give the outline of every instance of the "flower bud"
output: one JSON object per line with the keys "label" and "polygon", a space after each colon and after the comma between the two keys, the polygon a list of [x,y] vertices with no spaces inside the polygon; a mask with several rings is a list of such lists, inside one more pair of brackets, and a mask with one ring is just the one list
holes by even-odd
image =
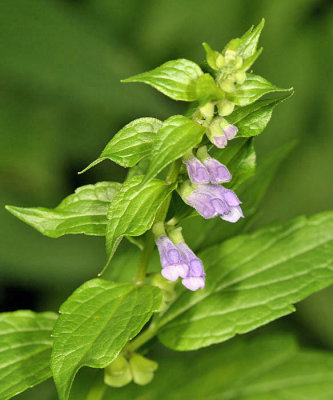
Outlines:
{"label": "flower bud", "polygon": [[132,380],[132,376],[129,364],[123,355],[119,355],[110,365],[105,368],[104,373],[104,383],[109,386],[114,387],[121,387],[127,385]]}
{"label": "flower bud", "polygon": [[218,102],[217,106],[218,110],[218,114],[223,117],[224,116],[230,115],[233,112],[235,105],[234,103],[225,98]]}
{"label": "flower bud", "polygon": [[154,375],[154,371],[157,370],[158,366],[157,362],[148,359],[138,354],[134,354],[130,359],[129,363],[133,378],[134,382],[139,385],[145,385],[152,381]]}
{"label": "flower bud", "polygon": [[209,102],[204,105],[199,108],[201,109],[199,109],[201,113],[205,119],[209,119],[213,118],[214,114],[214,103],[210,102]]}
{"label": "flower bud", "polygon": [[234,74],[235,79],[238,84],[243,84],[245,82],[246,78],[246,73],[243,71],[239,71]]}
{"label": "flower bud", "polygon": [[235,86],[234,81],[233,79],[229,77],[230,78],[225,79],[220,82],[219,83],[220,87],[223,91],[227,93],[231,93],[235,91]]}

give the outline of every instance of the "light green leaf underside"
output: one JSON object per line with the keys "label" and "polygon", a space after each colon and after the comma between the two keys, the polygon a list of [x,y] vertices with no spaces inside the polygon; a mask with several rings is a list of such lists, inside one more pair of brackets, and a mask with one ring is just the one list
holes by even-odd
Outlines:
{"label": "light green leaf underside", "polygon": [[207,274],[206,288],[201,292],[191,293],[183,291],[162,317],[159,323],[161,327],[159,338],[165,345],[177,350],[193,350],[226,340],[237,334],[245,333],[293,311],[293,304],[321,289],[330,285],[333,281],[333,212],[326,212],[307,219],[301,216],[285,226],[275,225],[257,231],[250,235],[240,236],[205,250],[201,255]]}
{"label": "light green leaf underside", "polygon": [[102,400],[108,400],[116,396],[117,400],[138,399],[161,400],[182,400],[186,399],[199,400],[205,399],[210,400],[325,400],[333,398],[333,353],[299,349],[295,341],[291,336],[284,334],[260,335],[254,337],[239,337],[222,345],[192,353],[159,352],[159,369],[150,385],[143,387],[129,385],[121,389],[108,389]]}
{"label": "light green leaf underside", "polygon": [[175,100],[194,101],[197,99],[196,90],[196,81],[202,74],[200,67],[194,62],[184,59],[179,59],[175,60],[169,61],[150,71],[139,74],[121,81],[124,82],[140,82],[148,84],[167,96]]}
{"label": "light green leaf underside", "polygon": [[66,234],[105,235],[106,226],[107,222],[106,215],[111,201],[120,188],[122,184],[114,182],[100,182],[94,185],[87,185],[76,189],[75,193],[66,197],[56,208],[51,209],[39,207],[35,208],[29,208],[10,206],[6,206],[7,210],[24,222],[28,224],[46,236],[56,238]]}
{"label": "light green leaf underside", "polygon": [[54,343],[51,365],[60,400],[68,399],[71,386],[76,373],[83,366],[89,366],[95,368],[104,368],[113,361],[127,342],[137,334],[155,311],[159,308],[161,301],[161,294],[158,288],[150,286],[137,287],[130,284],[119,284],[98,279],[94,279],[85,283],[72,294],[60,308],[60,316],[53,331]]}
{"label": "light green leaf underside", "polygon": [[234,102],[235,104],[243,107],[253,103],[261,97],[267,94],[274,92],[281,92],[292,91],[292,88],[288,89],[283,89],[279,88],[260,76],[255,75],[251,74],[247,74],[247,77],[244,83],[237,88],[233,93],[229,95],[230,100]]}
{"label": "light green leaf underside", "polygon": [[137,164],[142,159],[150,154],[152,144],[155,138],[155,135],[162,125],[160,120],[153,118],[139,118],[129,123],[117,133],[115,135],[107,145],[99,157],[99,158],[94,161],[80,173],[82,173],[104,160],[109,159],[124,167],[131,167]]}
{"label": "light green leaf underside", "polygon": [[51,371],[49,366],[52,346],[51,332],[58,316],[52,312],[36,313],[29,311],[17,311],[0,314],[0,399],[6,400],[23,391],[42,382],[51,376]]}
{"label": "light green leaf underside", "polygon": [[142,184],[143,176],[134,176],[123,184],[119,192],[114,198],[110,206],[108,213],[108,224],[106,232],[107,266],[110,261],[123,236],[137,236],[141,235],[151,228],[157,211],[160,206],[167,196],[173,190],[174,186],[168,185],[163,181],[156,179],[152,180],[146,184]]}
{"label": "light green leaf underside", "polygon": [[162,128],[158,131],[152,149],[150,164],[145,179],[147,181],[155,176],[164,168],[172,162],[180,157],[190,150],[199,143],[200,143],[205,130],[201,125],[181,115],[177,115],[169,118],[164,122]]}
{"label": "light green leaf underside", "polygon": [[236,125],[238,129],[237,137],[246,137],[255,136],[261,133],[266,127],[271,118],[273,110],[277,105],[285,100],[291,96],[294,92],[290,92],[284,93],[273,99],[256,101],[255,103],[242,107],[237,108],[231,115],[227,117],[229,123]]}

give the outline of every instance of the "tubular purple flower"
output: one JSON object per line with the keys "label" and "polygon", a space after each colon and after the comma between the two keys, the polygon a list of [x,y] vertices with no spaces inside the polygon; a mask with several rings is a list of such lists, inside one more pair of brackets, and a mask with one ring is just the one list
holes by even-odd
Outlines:
{"label": "tubular purple flower", "polygon": [[179,277],[186,278],[189,268],[187,264],[183,262],[181,253],[177,247],[171,241],[167,236],[161,236],[155,241],[159,251],[162,268],[161,274],[165,278],[171,281],[176,281]]}
{"label": "tubular purple flower", "polygon": [[196,186],[191,192],[189,185],[185,183],[185,185],[180,189],[180,194],[185,202],[196,209],[198,213],[207,219],[212,218],[218,215],[224,220],[234,223],[244,216],[240,207],[241,202],[233,191],[216,184],[204,184]]}
{"label": "tubular purple flower", "polygon": [[221,148],[226,147],[228,141],[234,138],[238,131],[237,127],[233,125],[228,123],[224,118],[220,117],[216,117],[210,124],[206,133],[209,139],[216,147]]}
{"label": "tubular purple flower", "polygon": [[209,183],[210,179],[209,173],[208,172],[203,164],[200,160],[195,157],[192,157],[183,163],[186,165],[186,166],[189,177],[191,181],[192,182],[197,184],[202,183]]}
{"label": "tubular purple flower", "polygon": [[203,161],[203,164],[206,168],[209,174],[211,184],[212,183],[218,183],[229,182],[232,178],[232,176],[226,166],[222,164],[217,160],[209,157]]}
{"label": "tubular purple flower", "polygon": [[186,277],[182,279],[182,283],[188,290],[195,291],[199,289],[204,289],[205,285],[205,278],[206,274],[205,274],[202,262],[192,251],[184,242],[181,242],[176,244],[176,245],[180,252],[182,256],[183,261],[189,266],[189,270]]}

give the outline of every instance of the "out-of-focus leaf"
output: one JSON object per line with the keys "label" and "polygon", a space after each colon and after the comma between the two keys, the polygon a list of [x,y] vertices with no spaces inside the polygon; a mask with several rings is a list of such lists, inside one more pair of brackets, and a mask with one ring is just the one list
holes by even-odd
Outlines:
{"label": "out-of-focus leaf", "polygon": [[87,185],[76,189],[75,193],[66,197],[55,209],[40,208],[27,208],[12,206],[6,206],[7,210],[24,222],[30,225],[46,236],[56,238],[66,234],[77,234],[82,233],[88,235],[105,235],[107,220],[106,215],[111,201],[119,190],[121,186],[121,183],[111,182],[100,182],[94,185]]}
{"label": "out-of-focus leaf", "polygon": [[60,308],[60,316],[53,331],[54,341],[51,364],[53,375],[57,388],[60,400],[68,399],[71,386],[77,371],[83,366],[88,366],[96,368],[104,368],[114,360],[126,343],[138,333],[149,319],[154,311],[158,310],[161,302],[161,293],[158,288],[151,286],[136,286],[129,284],[119,284],[98,279],[94,279],[85,283],[72,294]]}
{"label": "out-of-focus leaf", "polygon": [[285,226],[278,224],[258,230],[250,235],[239,236],[216,246],[207,249],[200,255],[206,268],[206,289],[194,294],[184,289],[158,322],[160,326],[159,339],[168,347],[178,350],[193,350],[226,340],[238,334],[245,333],[295,310],[293,304],[330,285],[333,281],[333,212],[326,212],[309,218],[299,217]]}
{"label": "out-of-focus leaf", "polygon": [[161,400],[182,400],[187,399],[200,400],[205,399],[228,400],[327,400],[333,396],[333,356],[331,352],[305,349],[299,349],[294,339],[288,334],[274,334],[258,335],[254,337],[238,337],[229,342],[219,346],[190,353],[167,352],[159,353],[159,369],[150,385],[145,387],[139,387],[133,384],[128,385],[120,390],[108,389],[102,400],[108,400],[116,396],[117,400],[138,399]]}
{"label": "out-of-focus leaf", "polygon": [[174,100],[193,101],[197,99],[196,88],[196,83],[198,79],[202,74],[202,72],[199,66],[193,62],[185,59],[178,59],[176,60],[169,61],[150,71],[142,73],[126,79],[122,82],[140,82],[148,84]]}
{"label": "out-of-focus leaf", "polygon": [[150,154],[152,144],[155,138],[155,135],[162,125],[160,120],[153,118],[139,118],[129,123],[116,134],[107,145],[99,157],[81,172],[82,173],[104,160],[109,159],[124,167],[132,167],[138,163],[142,159]]}
{"label": "out-of-focus leaf", "polygon": [[24,310],[0,314],[0,396],[2,400],[6,400],[29,388],[34,386],[47,379],[51,376],[50,364],[50,360],[52,345],[51,333],[58,316],[54,313],[49,312],[39,313]]}
{"label": "out-of-focus leaf", "polygon": [[196,90],[197,94],[197,98],[200,104],[205,104],[210,101],[214,101],[222,99],[224,97],[224,93],[222,91],[216,84],[214,79],[210,74],[206,73],[199,78],[197,82]]}

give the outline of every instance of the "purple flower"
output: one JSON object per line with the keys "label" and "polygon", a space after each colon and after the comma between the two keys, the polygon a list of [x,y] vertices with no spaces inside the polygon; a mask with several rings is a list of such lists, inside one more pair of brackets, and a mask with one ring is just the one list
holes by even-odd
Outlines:
{"label": "purple flower", "polygon": [[192,251],[184,242],[176,243],[177,248],[180,250],[182,257],[183,261],[188,265],[189,269],[187,275],[182,279],[182,283],[188,290],[195,291],[199,289],[204,289],[205,285],[205,274],[202,262]]}
{"label": "purple flower", "polygon": [[187,264],[183,262],[182,256],[180,252],[176,246],[167,236],[161,236],[155,241],[159,251],[162,268],[161,274],[165,278],[171,281],[176,281],[179,277],[186,278],[189,268]]}
{"label": "purple flower", "polygon": [[225,119],[220,117],[216,117],[211,123],[208,128],[207,133],[209,139],[216,147],[221,148],[226,147],[228,141],[234,138],[238,131],[237,127],[233,125],[228,123]]}
{"label": "purple flower", "polygon": [[223,130],[223,132],[228,140],[229,140],[233,139],[236,135],[238,131],[238,128],[235,126],[231,124],[228,124]]}
{"label": "purple flower", "polygon": [[198,213],[207,219],[212,218],[218,215],[224,220],[234,223],[244,216],[240,207],[241,202],[233,191],[216,184],[203,184],[198,186],[188,195],[185,194],[185,202],[196,209]]}
{"label": "purple flower", "polygon": [[222,164],[217,160],[209,157],[203,161],[203,164],[206,168],[209,174],[210,180],[213,183],[218,183],[229,182],[232,178],[232,177],[229,171],[226,166]]}
{"label": "purple flower", "polygon": [[189,177],[191,181],[192,182],[197,184],[202,183],[209,183],[210,179],[209,174],[205,167],[201,161],[195,157],[191,157],[193,158],[188,159],[185,163]]}

